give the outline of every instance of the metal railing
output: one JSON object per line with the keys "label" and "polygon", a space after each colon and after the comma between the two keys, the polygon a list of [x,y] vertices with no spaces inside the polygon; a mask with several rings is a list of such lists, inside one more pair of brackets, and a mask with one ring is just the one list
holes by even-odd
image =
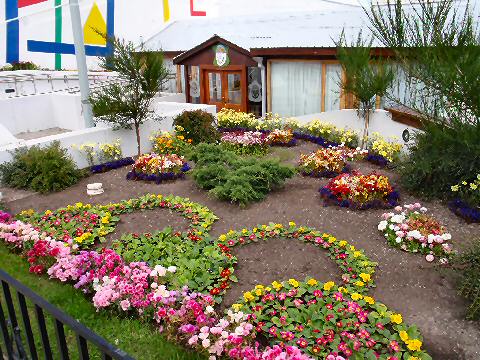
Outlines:
{"label": "metal railing", "polygon": [[[44,299],[4,271],[0,269],[0,279],[3,291],[3,300],[0,295],[0,327],[3,340],[3,345],[0,340],[0,359],[7,359],[11,360],[24,359],[36,360],[43,357],[47,360],[55,359],[70,360],[70,356],[65,327],[75,334],[78,356],[82,360],[87,360],[91,358],[89,351],[89,344],[93,345],[104,360],[116,359],[123,360],[134,360],[128,354],[112,345],[103,338],[86,327]],[[53,334],[49,334],[46,318],[46,313],[53,321],[53,330],[56,341],[55,351],[49,339]],[[36,320],[38,329],[33,330],[30,318],[32,311]],[[17,304],[15,304],[11,292],[16,292]],[[42,348],[43,356],[38,354],[37,347]],[[21,319],[23,326],[20,326],[17,317]],[[26,301],[32,304],[30,311]],[[24,345],[25,338],[29,355]],[[3,312],[5,303],[7,312]]]}

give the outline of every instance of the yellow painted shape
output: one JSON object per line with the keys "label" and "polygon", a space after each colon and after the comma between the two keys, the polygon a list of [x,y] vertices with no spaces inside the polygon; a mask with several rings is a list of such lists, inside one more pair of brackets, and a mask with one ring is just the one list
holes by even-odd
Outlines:
{"label": "yellow painted shape", "polygon": [[170,13],[169,0],[163,0],[163,6],[164,22],[168,22],[170,19]]}
{"label": "yellow painted shape", "polygon": [[103,34],[107,34],[106,24],[105,20],[96,2],[95,1],[84,26],[84,40],[85,44],[96,45],[106,45],[106,39],[102,35],[98,34],[98,31]]}

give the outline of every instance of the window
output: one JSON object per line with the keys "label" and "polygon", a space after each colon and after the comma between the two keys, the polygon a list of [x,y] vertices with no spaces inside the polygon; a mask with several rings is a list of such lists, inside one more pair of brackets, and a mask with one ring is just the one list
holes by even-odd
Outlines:
{"label": "window", "polygon": [[322,64],[319,62],[294,62],[287,61],[283,62],[272,62],[270,70],[271,72],[271,111],[282,116],[297,116],[321,112],[322,72]]}
{"label": "window", "polygon": [[249,112],[254,114],[257,118],[262,116],[262,88],[261,69],[257,67],[248,67],[248,106]]}
{"label": "window", "polygon": [[339,64],[325,64],[326,69],[325,82],[325,92],[324,96],[325,102],[325,106],[324,111],[340,110],[341,82],[342,66]]}
{"label": "window", "polygon": [[190,102],[192,103],[199,104],[200,102],[200,88],[201,84],[200,79],[200,70],[198,66],[189,66],[188,74],[189,78],[189,88]]}

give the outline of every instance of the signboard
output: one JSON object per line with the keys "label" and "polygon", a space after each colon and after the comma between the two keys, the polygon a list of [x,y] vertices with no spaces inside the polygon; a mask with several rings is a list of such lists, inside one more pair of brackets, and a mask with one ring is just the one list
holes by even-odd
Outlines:
{"label": "signboard", "polygon": [[214,46],[215,57],[214,58],[214,65],[221,67],[224,67],[229,65],[230,63],[230,59],[228,53],[229,48],[224,45],[219,44],[219,45]]}

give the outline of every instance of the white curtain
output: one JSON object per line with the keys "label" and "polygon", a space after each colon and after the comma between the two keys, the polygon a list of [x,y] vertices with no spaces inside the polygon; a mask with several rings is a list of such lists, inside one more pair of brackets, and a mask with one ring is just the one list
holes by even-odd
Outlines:
{"label": "white curtain", "polygon": [[321,94],[322,64],[319,62],[273,62],[271,66],[271,86],[272,112],[277,113],[282,116],[298,116],[307,114],[318,113],[321,111]]}
{"label": "white curtain", "polygon": [[340,87],[341,80],[342,66],[339,64],[326,64],[325,94],[325,111],[331,111],[340,109],[340,105],[341,85]]}

